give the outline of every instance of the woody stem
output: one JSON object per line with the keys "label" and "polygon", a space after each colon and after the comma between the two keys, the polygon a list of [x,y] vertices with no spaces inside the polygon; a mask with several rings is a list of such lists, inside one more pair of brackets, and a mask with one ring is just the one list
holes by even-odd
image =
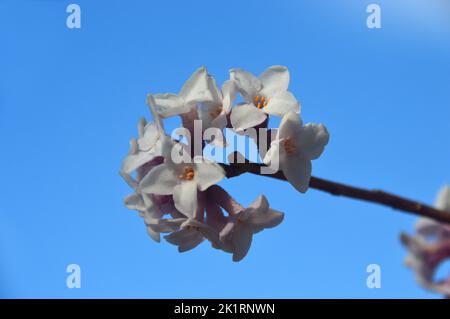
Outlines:
{"label": "woody stem", "polygon": [[[338,196],[343,196],[347,197],[379,204],[393,208],[393,209],[420,216],[430,218],[440,222],[450,224],[450,213],[430,206],[422,203],[379,190],[372,190],[350,186],[345,184],[335,182],[316,177],[311,177],[310,184],[310,188],[316,189],[322,191]],[[261,174],[261,168],[265,165],[249,162],[238,164],[221,164],[226,173],[227,178],[235,177],[245,173],[249,173],[273,178],[286,181],[287,180],[282,171],[279,171],[273,174]]]}

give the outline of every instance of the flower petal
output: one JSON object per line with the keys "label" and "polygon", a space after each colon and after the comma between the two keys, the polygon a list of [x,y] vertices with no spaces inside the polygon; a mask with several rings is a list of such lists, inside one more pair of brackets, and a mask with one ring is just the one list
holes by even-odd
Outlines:
{"label": "flower petal", "polygon": [[230,112],[232,104],[236,96],[236,91],[237,89],[234,81],[232,80],[228,80],[223,83],[222,88],[222,107],[224,111],[224,113],[228,114]]}
{"label": "flower petal", "polygon": [[263,109],[265,113],[276,116],[283,116],[289,112],[300,113],[300,104],[291,92],[287,91],[277,93],[270,97],[268,103]]}
{"label": "flower petal", "polygon": [[189,111],[192,106],[185,104],[183,98],[171,93],[167,93],[163,94],[153,94],[154,102],[154,107],[157,113],[163,118],[165,118],[185,113]]}
{"label": "flower petal", "polygon": [[253,99],[262,88],[262,84],[260,80],[255,76],[249,72],[238,68],[230,70],[230,79],[233,80],[236,85],[236,87],[240,92],[246,101],[250,102],[254,100]]}
{"label": "flower petal", "polygon": [[194,157],[195,173],[195,178],[198,185],[199,190],[202,191],[219,182],[225,177],[225,173],[221,166],[213,162],[199,156]]}
{"label": "flower petal", "polygon": [[251,246],[252,240],[253,235],[251,231],[244,226],[236,226],[231,240],[234,248],[233,253],[233,261],[238,262],[244,258],[247,254]]}
{"label": "flower petal", "polygon": [[161,134],[164,134],[164,130],[163,123],[161,119],[161,116],[158,114],[157,109],[156,102],[154,97],[152,94],[148,94],[147,97],[147,103],[149,107],[149,109],[151,113],[156,126]]}
{"label": "flower petal", "polygon": [[197,207],[197,183],[194,181],[183,181],[176,186],[173,190],[173,196],[176,209],[186,216],[192,218],[194,218]]}
{"label": "flower petal", "polygon": [[182,229],[172,233],[164,237],[168,242],[174,245],[178,246],[179,252],[184,252],[194,248],[198,245],[203,241],[203,237],[200,232],[194,230]]}
{"label": "flower petal", "polygon": [[122,163],[121,171],[125,173],[125,174],[129,174],[146,163],[151,161],[151,160],[155,158],[156,154],[153,152],[139,152],[135,154],[130,154],[126,157]]}
{"label": "flower petal", "polygon": [[189,229],[189,227],[193,227],[198,229],[198,230],[203,236],[204,237],[212,243],[218,243],[219,241],[219,233],[211,227],[208,225],[195,219],[187,219],[181,226],[181,228],[185,228]]}
{"label": "flower petal", "polygon": [[303,155],[311,160],[316,159],[321,155],[325,147],[329,141],[329,134],[325,126],[321,124],[317,124],[309,123],[302,128],[301,133],[297,135],[296,144]]}
{"label": "flower petal", "polygon": [[148,226],[147,227],[147,232],[150,237],[156,242],[159,243],[160,241],[160,233],[154,230],[152,227]]}
{"label": "flower petal", "polygon": [[264,211],[257,211],[256,213],[252,214],[247,218],[247,222],[248,226],[253,232],[253,233],[257,233],[263,230],[263,229],[276,227],[278,225],[282,222],[284,218],[284,214],[278,211],[269,208],[268,210]]}
{"label": "flower petal", "polygon": [[127,196],[124,201],[125,205],[128,209],[142,211],[146,210],[145,209],[144,200],[143,202],[142,196],[136,193],[134,193]]}
{"label": "flower petal", "polygon": [[302,121],[300,116],[294,112],[290,112],[283,116],[283,117],[280,123],[279,128],[277,132],[277,139],[279,140],[291,137],[291,138],[301,133],[302,127]]}
{"label": "flower petal", "polygon": [[221,112],[221,106],[216,104],[210,103],[202,103],[198,109],[198,116],[201,121],[202,119],[202,126],[203,130],[205,130],[210,127],[212,127],[211,123]]}
{"label": "flower petal", "polygon": [[180,245],[179,244],[178,251],[181,253],[191,250],[196,247],[203,242],[204,239],[201,233],[197,231],[195,231],[195,236],[189,240],[184,242]]}
{"label": "flower petal", "polygon": [[434,236],[438,234],[442,227],[441,224],[429,218],[423,217],[421,217],[417,222],[415,227],[416,231],[419,236],[429,237],[430,236]]}
{"label": "flower petal", "polygon": [[231,123],[234,129],[239,132],[251,127],[253,127],[263,122],[267,117],[264,112],[257,108],[251,103],[247,104],[242,104],[237,106],[232,109],[231,114]]}
{"label": "flower petal", "polygon": [[144,134],[144,129],[147,124],[147,122],[145,118],[143,117],[139,120],[138,125],[138,136],[139,138],[143,136]]}
{"label": "flower petal", "polygon": [[439,209],[444,210],[450,212],[450,187],[447,185],[445,185],[440,191],[436,200],[436,202],[435,206]]}
{"label": "flower petal", "polygon": [[280,146],[280,141],[276,140],[271,143],[271,144],[269,149],[265,155],[264,154],[263,163],[268,166],[269,166],[275,170],[279,170],[280,165],[279,165],[281,156],[284,156],[284,150],[285,149]]}
{"label": "flower petal", "polygon": [[292,157],[287,157],[283,160],[280,163],[283,173],[290,184],[296,188],[299,192],[304,193],[308,190],[312,169],[311,160],[298,156],[294,156]]}
{"label": "flower petal", "polygon": [[283,92],[287,91],[289,83],[290,77],[288,69],[284,66],[271,66],[261,74],[259,78],[262,84],[261,94],[265,96],[270,97],[279,92]]}
{"label": "flower petal", "polygon": [[145,221],[146,225],[152,227],[152,229],[158,232],[166,233],[169,232],[174,232],[180,229],[180,226],[188,219],[184,218],[168,219],[163,219],[145,218]]}
{"label": "flower petal", "polygon": [[180,92],[179,96],[184,99],[184,103],[191,106],[197,103],[206,102],[221,101],[221,99],[218,95],[218,90],[214,80],[208,73],[205,67],[201,67],[196,70],[186,82]]}
{"label": "flower petal", "polygon": [[161,195],[171,195],[174,191],[174,187],[178,184],[179,180],[175,174],[174,170],[171,169],[167,164],[163,163],[153,168],[142,180],[139,184],[140,189],[145,193],[151,193]]}
{"label": "flower petal", "polygon": [[161,136],[160,132],[157,127],[157,125],[153,123],[149,123],[144,127],[142,136],[137,140],[137,143],[140,151],[147,151],[155,147],[155,146],[157,142]]}

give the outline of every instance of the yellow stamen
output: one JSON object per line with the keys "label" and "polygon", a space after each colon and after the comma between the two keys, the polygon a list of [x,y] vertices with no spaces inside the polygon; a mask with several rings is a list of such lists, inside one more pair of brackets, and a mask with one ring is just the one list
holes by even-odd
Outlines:
{"label": "yellow stamen", "polygon": [[178,178],[182,180],[192,180],[194,178],[195,174],[194,170],[192,166],[185,166],[184,169],[183,173],[178,175]]}
{"label": "yellow stamen", "polygon": [[254,101],[253,101],[255,106],[260,109],[266,107],[269,100],[269,99],[264,96],[260,95],[258,95],[254,97]]}

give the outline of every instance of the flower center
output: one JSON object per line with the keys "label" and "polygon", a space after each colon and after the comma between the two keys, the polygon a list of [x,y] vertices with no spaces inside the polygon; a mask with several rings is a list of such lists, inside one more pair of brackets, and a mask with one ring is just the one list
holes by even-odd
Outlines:
{"label": "flower center", "polygon": [[178,178],[182,180],[187,180],[189,181],[193,179],[195,174],[192,166],[185,166],[183,171],[182,173],[178,175]]}
{"label": "flower center", "polygon": [[289,138],[284,139],[282,143],[287,154],[288,155],[293,155],[295,153],[296,147],[292,138],[291,137],[287,137]]}
{"label": "flower center", "polygon": [[257,108],[261,109],[267,106],[269,99],[264,96],[260,95],[256,95],[253,102],[254,102],[254,104]]}
{"label": "flower center", "polygon": [[219,107],[216,108],[216,109],[209,113],[210,117],[214,119],[218,116],[219,116],[223,109],[223,107],[221,106]]}

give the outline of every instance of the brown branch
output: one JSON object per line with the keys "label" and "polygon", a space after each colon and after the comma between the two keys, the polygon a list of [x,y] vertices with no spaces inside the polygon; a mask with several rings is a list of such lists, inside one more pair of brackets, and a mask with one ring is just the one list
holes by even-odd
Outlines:
{"label": "brown branch", "polygon": [[[437,221],[450,224],[450,213],[421,203],[379,190],[368,190],[330,181],[315,177],[311,177],[310,184],[310,188],[320,190],[338,196],[343,196],[376,203],[390,207],[394,209],[433,219]],[[284,174],[280,170],[274,174],[261,174],[261,168],[265,165],[256,163],[247,163],[238,164],[221,164],[225,171],[228,179],[245,173],[249,173],[273,178],[286,181]]]}

